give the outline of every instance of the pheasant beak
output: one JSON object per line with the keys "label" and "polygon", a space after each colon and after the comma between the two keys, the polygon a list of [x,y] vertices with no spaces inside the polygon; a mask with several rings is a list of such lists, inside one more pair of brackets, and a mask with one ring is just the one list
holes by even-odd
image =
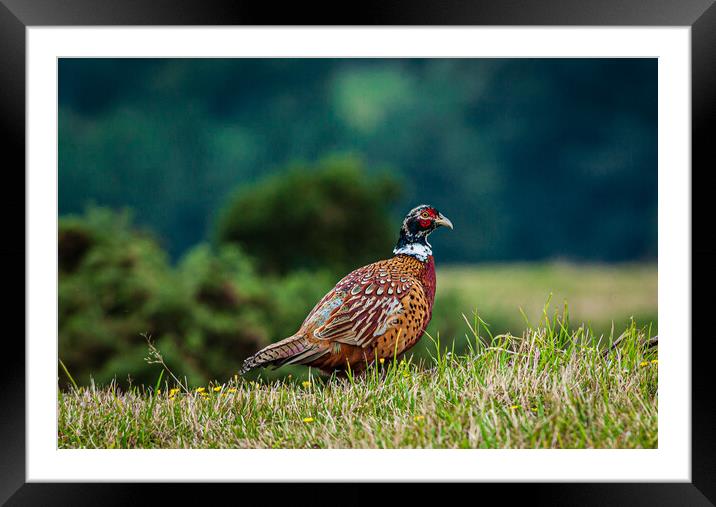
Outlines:
{"label": "pheasant beak", "polygon": [[444,215],[440,214],[438,218],[435,221],[436,224],[440,226],[444,226],[448,227],[452,230],[453,229],[453,225],[451,221],[446,217]]}

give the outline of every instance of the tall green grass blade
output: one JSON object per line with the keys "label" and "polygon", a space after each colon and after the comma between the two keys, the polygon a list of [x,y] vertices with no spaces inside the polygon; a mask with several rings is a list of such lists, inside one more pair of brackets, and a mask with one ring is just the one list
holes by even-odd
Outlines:
{"label": "tall green grass blade", "polygon": [[65,374],[68,378],[76,391],[79,389],[77,384],[69,372],[67,368],[61,359],[58,358],[59,363]]}

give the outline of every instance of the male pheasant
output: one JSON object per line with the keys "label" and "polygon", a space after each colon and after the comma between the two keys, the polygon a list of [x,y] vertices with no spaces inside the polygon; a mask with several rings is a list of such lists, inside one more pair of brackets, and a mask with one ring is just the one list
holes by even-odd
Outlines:
{"label": "male pheasant", "polygon": [[296,334],[266,347],[245,360],[241,373],[259,367],[301,364],[315,367],[327,373],[348,370],[358,372],[377,359],[390,358],[409,349],[421,338],[431,318],[436,285],[435,267],[431,246],[427,240],[428,235],[441,225],[453,228],[452,223],[435,208],[427,205],[421,205],[410,211],[404,219],[393,257],[370,264],[355,270],[338,282],[336,286],[321,299],[309,314]]}

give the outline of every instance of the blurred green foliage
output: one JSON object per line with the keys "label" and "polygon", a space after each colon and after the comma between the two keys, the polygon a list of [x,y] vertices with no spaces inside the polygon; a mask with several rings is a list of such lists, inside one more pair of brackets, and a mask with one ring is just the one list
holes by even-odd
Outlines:
{"label": "blurred green foliage", "polygon": [[146,346],[140,332],[154,332],[161,327],[163,336],[175,334],[185,316],[183,312],[184,306],[181,296],[175,289],[174,278],[168,266],[165,254],[149,236],[131,229],[128,213],[114,214],[102,209],[91,209],[85,217],[70,216],[61,218],[59,224],[58,252],[59,260],[59,336],[60,356],[77,380],[86,382],[88,373],[94,373],[99,379],[106,380],[105,373],[115,371],[135,372],[143,368],[142,359]]}
{"label": "blurred green foliage", "polygon": [[327,269],[337,274],[343,274],[388,254],[396,241],[398,226],[389,220],[388,210],[399,194],[399,182],[387,173],[379,176],[370,175],[359,159],[345,158],[326,158],[314,166],[297,165],[281,175],[271,177],[249,188],[241,187],[220,216],[217,233],[218,243],[237,244],[255,258],[260,269],[265,272],[282,274],[299,269]]}
{"label": "blurred green foliage", "polygon": [[[256,59],[113,59],[61,58],[58,63],[59,109],[58,124],[59,214],[81,213],[89,202],[114,208],[131,207],[139,223],[153,229],[174,261],[215,232],[216,216],[234,188],[244,187],[247,194],[264,175],[286,173],[299,161],[313,162],[333,153],[361,154],[369,173],[386,166],[403,180],[403,193],[388,206],[393,225],[413,206],[428,201],[450,217],[459,233],[436,238],[436,250],[442,263],[560,259],[597,261],[654,260],[657,255],[657,60],[624,58],[554,59],[360,59]],[[291,201],[300,208],[308,205],[297,191]]]}
{"label": "blurred green foliage", "polygon": [[76,381],[85,385],[92,376],[98,383],[106,383],[115,378],[125,386],[130,377],[134,383],[154,384],[161,368],[144,361],[148,351],[144,335],[149,336],[161,352],[165,361],[176,374],[194,384],[217,378],[224,380],[235,374],[243,359],[262,346],[295,332],[303,317],[331,285],[331,276],[325,272],[292,274],[284,279],[261,276],[256,272],[253,261],[234,245],[224,245],[215,251],[203,244],[191,249],[174,269],[168,264],[166,255],[149,235],[133,228],[128,212],[114,213],[106,209],[92,208],[83,216],[62,217],[59,224],[59,355]]}

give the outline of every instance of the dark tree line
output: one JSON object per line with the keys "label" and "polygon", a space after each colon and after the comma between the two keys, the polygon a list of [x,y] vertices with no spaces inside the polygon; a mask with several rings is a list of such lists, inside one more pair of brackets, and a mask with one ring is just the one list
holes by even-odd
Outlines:
{"label": "dark tree line", "polygon": [[656,259],[657,203],[657,68],[656,60],[611,59],[443,60],[232,60],[62,59],[59,68],[59,201],[61,214],[82,212],[87,204],[134,209],[136,222],[151,227],[174,260],[199,242],[212,238],[218,215],[234,191],[245,192],[260,178],[337,154],[362,159],[364,175],[390,172],[402,185],[402,194],[384,201],[395,227],[406,209],[423,202],[434,203],[454,221],[457,233],[442,238],[440,256],[446,262],[559,258],[607,261]]}

